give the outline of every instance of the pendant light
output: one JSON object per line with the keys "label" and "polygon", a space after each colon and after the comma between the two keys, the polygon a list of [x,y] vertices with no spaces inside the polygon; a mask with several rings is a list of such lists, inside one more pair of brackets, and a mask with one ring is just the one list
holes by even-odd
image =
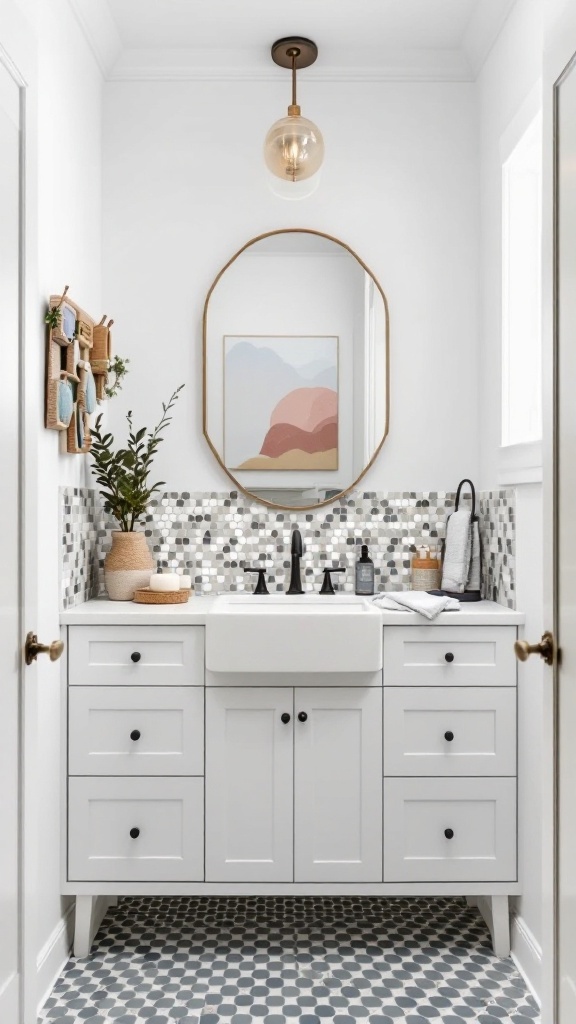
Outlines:
{"label": "pendant light", "polygon": [[266,164],[271,173],[284,181],[296,183],[312,177],[320,169],[324,155],[324,144],[322,135],[318,127],[310,120],[301,116],[301,107],[297,104],[296,85],[296,71],[309,66],[315,62],[318,52],[316,44],[310,40],[300,37],[288,37],[276,41],[271,48],[272,60],[281,67],[290,68],[292,72],[292,101],[288,108],[288,114],[273,124],[266,136],[264,147],[264,155]]}

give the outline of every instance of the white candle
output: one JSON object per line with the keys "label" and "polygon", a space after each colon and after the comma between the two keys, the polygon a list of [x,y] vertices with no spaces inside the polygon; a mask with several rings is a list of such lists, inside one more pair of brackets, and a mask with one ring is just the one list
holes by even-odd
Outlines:
{"label": "white candle", "polygon": [[185,589],[189,590],[192,586],[191,576],[183,574],[179,576],[180,585],[180,589]]}
{"label": "white candle", "polygon": [[180,576],[175,573],[157,573],[150,576],[150,590],[157,592],[172,592],[180,589]]}

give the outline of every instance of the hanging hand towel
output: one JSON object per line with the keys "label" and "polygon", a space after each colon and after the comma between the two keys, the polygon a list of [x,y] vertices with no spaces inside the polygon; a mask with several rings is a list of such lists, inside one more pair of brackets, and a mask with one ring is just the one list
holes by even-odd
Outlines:
{"label": "hanging hand towel", "polygon": [[469,573],[468,579],[465,588],[466,591],[481,591],[481,544],[479,528],[479,523],[476,517],[471,520],[471,555]]}
{"label": "hanging hand towel", "polygon": [[377,594],[372,600],[377,607],[387,610],[409,610],[417,612],[429,620],[436,618],[442,611],[460,611],[459,601],[446,595],[433,595],[423,591],[413,591],[411,592],[385,592]]}
{"label": "hanging hand towel", "polygon": [[[443,558],[441,589],[451,594],[463,594],[462,600],[481,600],[482,549],[478,515],[476,513],[476,495],[474,486],[471,480],[465,479],[459,483],[456,495],[454,512],[447,519]],[[470,487],[471,510],[460,510],[459,506],[462,489],[467,483]]]}
{"label": "hanging hand towel", "polygon": [[456,593],[462,593],[465,589],[469,577],[472,535],[471,537],[471,510],[463,510],[453,511],[448,520],[447,525],[441,589]]}

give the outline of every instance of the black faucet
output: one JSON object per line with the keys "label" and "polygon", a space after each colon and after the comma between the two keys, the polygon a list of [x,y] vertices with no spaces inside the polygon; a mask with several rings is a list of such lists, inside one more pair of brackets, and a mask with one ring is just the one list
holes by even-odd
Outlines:
{"label": "black faucet", "polygon": [[292,533],[291,544],[291,570],[290,583],[286,594],[303,594],[304,592],[301,581],[300,570],[300,560],[303,554],[303,544],[301,534],[299,529],[295,528]]}

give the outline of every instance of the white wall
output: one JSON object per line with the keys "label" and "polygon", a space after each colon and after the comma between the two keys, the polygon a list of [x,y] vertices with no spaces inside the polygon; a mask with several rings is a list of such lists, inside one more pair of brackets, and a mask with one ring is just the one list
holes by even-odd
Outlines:
{"label": "white wall", "polygon": [[[501,427],[501,333],[502,213],[501,196],[502,162],[511,133],[535,101],[542,70],[543,41],[542,24],[543,0],[518,0],[477,81],[480,121],[481,161],[481,213],[482,305],[481,364],[481,488],[488,489],[498,486]],[[542,890],[540,836],[542,753],[542,667],[533,659],[524,666],[519,666],[519,806],[520,814],[519,859],[524,895],[516,901],[513,929],[513,951],[536,990],[540,991],[540,949],[542,929]],[[516,493],[517,541],[516,545],[517,605],[526,615],[525,635],[531,640],[539,638],[543,630],[542,526],[542,484],[518,485]]]}
{"label": "white wall", "polygon": [[[43,348],[45,333],[43,319],[47,298],[69,284],[71,296],[86,310],[99,317],[101,313],[101,77],[92,54],[66,0],[38,4],[36,31],[38,51],[38,237],[39,279],[37,344]],[[70,902],[60,896],[60,837],[57,829],[61,774],[60,749],[60,663],[52,664],[41,658],[38,664],[39,681],[38,740],[39,872],[38,936],[39,998],[45,993],[66,954],[66,928],[62,929],[63,915]],[[61,539],[58,491],[59,484],[85,485],[86,460],[79,456],[59,454],[59,434],[43,429],[44,409],[38,408],[39,452],[38,496],[41,509],[39,524],[39,618],[33,625],[43,643],[59,637],[59,594],[58,571]]]}
{"label": "white wall", "polygon": [[111,429],[124,431],[123,413],[132,407],[136,424],[155,422],[162,401],[182,379],[188,383],[157,461],[158,474],[171,489],[200,490],[227,489],[229,482],[214,460],[201,434],[201,317],[205,295],[218,271],[240,246],[259,233],[281,227],[312,227],[342,238],[364,259],[381,283],[391,306],[391,422],[389,438],[364,484],[369,489],[452,489],[464,475],[479,476],[478,388],[478,158],[474,87],[464,83],[306,83],[302,74],[301,97],[303,112],[319,122],[326,140],[326,160],[320,189],[306,201],[288,202],[273,195],[266,182],[262,156],[263,135],[286,106],[289,81],[276,85],[253,82],[156,82],[108,83],[105,88],[104,149],[104,291],[106,310],[116,319],[114,341],[117,351],[131,359],[131,374],[120,397],[110,404]]}

